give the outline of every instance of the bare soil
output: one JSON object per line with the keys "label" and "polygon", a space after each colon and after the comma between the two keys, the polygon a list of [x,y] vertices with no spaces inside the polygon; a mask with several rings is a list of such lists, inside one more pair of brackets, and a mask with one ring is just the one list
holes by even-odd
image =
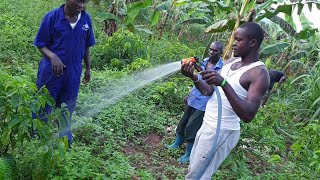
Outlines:
{"label": "bare soil", "polygon": [[[164,137],[156,133],[153,132],[146,136],[138,137],[135,141],[131,140],[127,142],[125,146],[123,147],[123,151],[129,158],[132,166],[136,167],[138,169],[146,169],[152,172],[156,179],[162,179],[162,175],[164,175],[170,179],[175,179],[178,172],[171,172],[166,169],[169,165],[174,165],[172,166],[178,167],[187,171],[187,164],[182,165],[178,163],[176,159],[177,159],[176,154],[172,154],[168,153],[168,150],[164,148],[164,143],[163,145]],[[137,180],[140,178],[136,175],[131,178]],[[181,153],[183,152],[181,149]]]}

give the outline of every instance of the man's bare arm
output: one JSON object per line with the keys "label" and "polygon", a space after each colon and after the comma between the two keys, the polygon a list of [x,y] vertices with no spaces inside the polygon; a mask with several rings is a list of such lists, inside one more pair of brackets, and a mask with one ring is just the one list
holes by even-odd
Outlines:
{"label": "man's bare arm", "polygon": [[181,73],[186,76],[190,78],[194,83],[194,84],[199,91],[204,95],[206,96],[210,96],[212,95],[214,90],[212,86],[209,85],[201,80],[200,80],[198,75],[194,73],[194,68],[192,64],[190,63],[188,64],[182,64],[181,69]]}
{"label": "man's bare arm", "polygon": [[261,101],[264,95],[268,88],[269,84],[269,77],[268,73],[266,69],[261,67],[257,67],[249,71],[242,75],[249,79],[250,83],[248,90],[248,94],[246,99],[242,100],[235,92],[231,86],[227,83],[223,88],[224,91],[232,107],[238,116],[245,122],[250,122],[255,116],[261,103]]}
{"label": "man's bare arm", "polygon": [[38,48],[41,53],[51,61],[52,69],[53,73],[58,76],[63,74],[63,68],[66,67],[58,56],[49,49],[46,47],[40,47],[42,48]]}

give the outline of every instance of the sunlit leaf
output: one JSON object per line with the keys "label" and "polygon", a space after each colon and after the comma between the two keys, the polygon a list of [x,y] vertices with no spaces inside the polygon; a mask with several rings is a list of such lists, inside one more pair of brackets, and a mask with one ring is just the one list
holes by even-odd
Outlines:
{"label": "sunlit leaf", "polygon": [[223,20],[219,21],[214,24],[209,26],[205,31],[207,33],[226,32],[224,31],[228,30],[232,30],[234,27],[236,22],[237,21],[229,19],[231,20]]}
{"label": "sunlit leaf", "polygon": [[256,21],[259,21],[263,19],[264,18],[271,18],[275,16],[280,12],[284,13],[290,16],[292,15],[292,11],[293,5],[283,4],[285,5],[281,5],[277,6],[277,8],[273,10],[269,10],[265,9],[266,12],[262,14],[256,18]]}
{"label": "sunlit leaf", "polygon": [[146,28],[142,25],[135,25],[134,28],[139,31],[144,32],[148,34],[153,35],[154,33],[148,29]]}
{"label": "sunlit leaf", "polygon": [[131,5],[128,9],[127,11],[127,15],[125,19],[124,24],[128,25],[133,23],[137,15],[139,14],[140,10],[146,8],[152,4],[152,0],[145,0],[144,2],[140,1],[142,2],[136,2]]}
{"label": "sunlit leaf", "polygon": [[295,36],[296,34],[296,32],[294,28],[285,20],[277,16],[273,16],[275,17],[270,18],[271,21],[277,24],[287,33],[292,36]]}
{"label": "sunlit leaf", "polygon": [[285,48],[287,48],[289,44],[286,42],[278,42],[280,43],[273,44],[268,46],[264,48],[260,51],[260,55],[262,58],[265,57],[276,54],[283,52]]}
{"label": "sunlit leaf", "polygon": [[203,18],[192,18],[188,19],[180,23],[187,23],[191,24],[192,23],[201,24],[205,24],[208,22]]}
{"label": "sunlit leaf", "polygon": [[101,22],[105,20],[109,20],[110,19],[115,20],[119,22],[122,20],[118,17],[110,13],[106,12],[101,12],[94,18]]}
{"label": "sunlit leaf", "polygon": [[268,163],[273,163],[280,162],[281,161],[281,157],[278,155],[273,155],[272,154],[271,159],[268,160]]}
{"label": "sunlit leaf", "polygon": [[161,14],[159,11],[155,11],[152,15],[150,21],[150,26],[152,27],[158,23],[159,22],[159,18]]}

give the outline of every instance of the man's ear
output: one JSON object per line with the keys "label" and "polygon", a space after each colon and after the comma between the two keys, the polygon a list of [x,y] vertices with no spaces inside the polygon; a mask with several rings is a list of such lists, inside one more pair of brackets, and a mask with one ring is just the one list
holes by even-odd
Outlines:
{"label": "man's ear", "polygon": [[250,42],[250,46],[252,47],[257,46],[258,42],[257,39],[252,39]]}

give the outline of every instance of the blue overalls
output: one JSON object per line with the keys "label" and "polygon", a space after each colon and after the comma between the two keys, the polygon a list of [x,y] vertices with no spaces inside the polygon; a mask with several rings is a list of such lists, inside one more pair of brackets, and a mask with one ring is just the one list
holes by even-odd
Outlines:
{"label": "blue overalls", "polygon": [[[36,37],[34,43],[38,48],[45,47],[49,49],[59,57],[66,67],[63,72],[63,75],[57,76],[53,73],[50,60],[43,56],[39,66],[36,84],[38,88],[40,88],[45,85],[49,91],[50,94],[56,102],[56,107],[60,107],[62,103],[66,104],[70,113],[70,119],[65,121],[65,128],[62,132],[60,131],[59,137],[68,136],[69,145],[72,141],[71,124],[72,114],[74,110],[79,90],[82,68],[82,61],[84,58],[85,49],[95,44],[95,41],[93,32],[91,19],[89,15],[84,11],[81,12],[81,17],[74,28],[73,30],[64,14],[64,4],[60,7],[53,10],[44,16],[40,27]],[[51,111],[51,107],[47,106],[43,111],[48,115]],[[42,120],[47,122],[46,117]]]}

